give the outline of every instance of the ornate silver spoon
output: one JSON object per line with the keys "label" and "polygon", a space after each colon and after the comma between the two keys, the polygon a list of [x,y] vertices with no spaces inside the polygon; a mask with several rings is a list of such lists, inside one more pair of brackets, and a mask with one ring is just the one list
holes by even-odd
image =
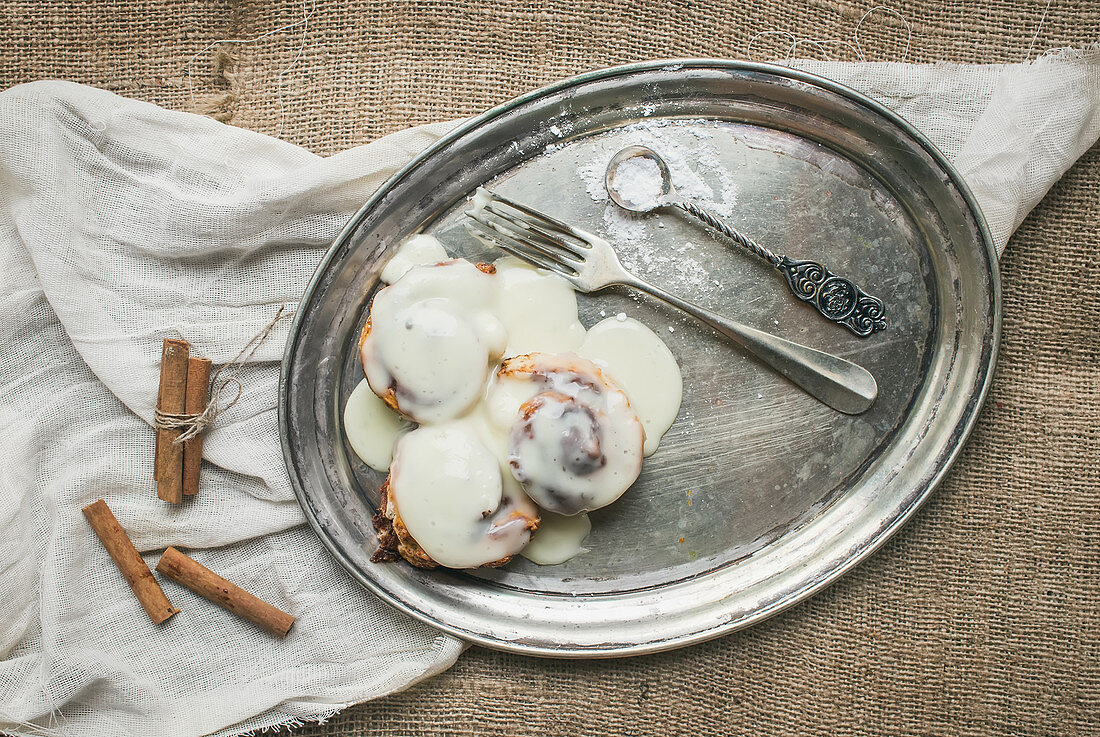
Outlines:
{"label": "ornate silver spoon", "polygon": [[643,213],[665,206],[677,207],[718,231],[742,247],[770,264],[785,277],[792,292],[801,300],[811,305],[824,317],[847,328],[856,335],[865,337],[886,327],[884,304],[881,299],[868,294],[851,281],[835,274],[815,261],[797,261],[777,254],[737,231],[703,208],[678,194],[672,184],[670,171],[664,160],[655,151],[643,146],[630,146],[618,152],[611,160],[605,172],[604,183],[610,198],[619,206],[629,211]]}

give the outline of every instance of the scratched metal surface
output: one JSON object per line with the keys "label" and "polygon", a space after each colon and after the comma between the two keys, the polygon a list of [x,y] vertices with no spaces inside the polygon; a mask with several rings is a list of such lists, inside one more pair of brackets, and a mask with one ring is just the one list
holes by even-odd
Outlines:
{"label": "scratched metal surface", "polygon": [[[750,624],[812,594],[878,546],[920,504],[952,461],[978,410],[994,363],[999,327],[999,293],[993,249],[968,196],[944,162],[900,122],[865,99],[806,75],[760,65],[689,61],[672,66],[642,65],[582,77],[493,110],[431,151],[381,191],[348,225],[307,291],[284,362],[282,417],[284,450],[299,499],[322,540],[353,575],[389,602],[452,633],[498,647],[536,654],[599,656],[639,653],[682,645]],[[340,430],[339,411],[361,376],[354,347],[382,266],[404,236],[420,231],[436,234],[456,256],[493,258],[458,225],[467,195],[480,183],[608,237],[629,267],[652,282],[754,326],[855,360],[876,375],[881,394],[868,413],[847,417],[824,406],[691,319],[654,300],[619,290],[580,297],[581,319],[587,326],[622,311],[655,329],[677,357],[686,384],[681,412],[637,483],[619,502],[594,514],[587,552],[559,566],[541,567],[519,558],[504,569],[473,572],[419,571],[407,566],[369,564],[374,539],[370,522],[382,476],[355,459]],[[734,225],[780,254],[821,261],[885,300],[890,328],[867,339],[857,338],[792,298],[779,274],[671,211],[637,217],[618,212],[599,189],[604,165],[616,150],[640,142],[669,158],[678,188],[708,201]]]}

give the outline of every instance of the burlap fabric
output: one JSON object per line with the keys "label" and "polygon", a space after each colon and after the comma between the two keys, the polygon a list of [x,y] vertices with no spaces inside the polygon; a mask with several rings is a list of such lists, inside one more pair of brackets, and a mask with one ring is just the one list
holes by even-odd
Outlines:
{"label": "burlap fabric", "polygon": [[[1100,315],[1100,147],[1094,147],[1056,186],[1013,237],[1003,262],[1004,346],[989,402],[954,471],[919,514],[871,560],[813,599],[751,630],[669,654],[606,662],[573,662],[529,659],[473,648],[449,672],[401,694],[347,710],[326,724],[303,727],[301,735],[400,734],[1010,734],[1074,735],[1100,732]],[[1100,4],[1010,0],[988,4],[908,0],[860,20],[871,4],[762,0],[733,3],[644,0],[635,3],[538,1],[519,3],[380,0],[233,2],[0,2],[0,86],[55,76],[85,82],[172,108],[201,112],[329,154],[407,125],[471,114],[520,92],[587,69],[646,58],[689,56],[782,59],[797,39],[796,55],[898,60],[907,48],[910,61],[1010,62],[1049,48],[1098,41]]]}

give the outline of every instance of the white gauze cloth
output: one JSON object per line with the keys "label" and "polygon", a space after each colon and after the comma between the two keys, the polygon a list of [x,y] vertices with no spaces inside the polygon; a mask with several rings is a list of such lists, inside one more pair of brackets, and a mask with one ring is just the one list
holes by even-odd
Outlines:
{"label": "white gauze cloth", "polygon": [[[73,84],[44,81],[0,93],[0,657],[0,730],[19,735],[225,735],[328,716],[340,708],[406,687],[451,665],[463,644],[393,611],[362,589],[333,562],[304,520],[292,493],[280,452],[276,410],[278,369],[288,324],[281,323],[241,376],[246,391],[205,439],[201,494],[176,507],[158,501],[152,485],[153,421],[162,338],[183,337],[217,365],[226,362],[273,317],[279,304],[296,302],[332,238],[385,178],[454,125],[445,123],[408,130],[328,158],[268,137]],[[953,159],[982,204],[1000,249],[1026,213],[1100,133],[1100,51],[1049,54],[1034,63],[1005,66],[798,63],[869,94],[901,113]],[[167,580],[161,583],[181,614],[153,627],[81,514],[81,507],[103,497],[152,567],[167,544],[186,548],[197,560],[299,619],[282,642]]]}

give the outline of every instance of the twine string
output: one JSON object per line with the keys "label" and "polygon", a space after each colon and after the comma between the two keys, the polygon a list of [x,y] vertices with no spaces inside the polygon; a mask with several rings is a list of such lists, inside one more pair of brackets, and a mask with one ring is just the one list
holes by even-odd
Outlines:
{"label": "twine string", "polygon": [[[159,408],[154,411],[154,425],[158,430],[181,429],[184,431],[172,443],[182,444],[204,432],[214,425],[218,415],[230,409],[242,398],[244,388],[239,376],[245,366],[263,343],[268,339],[279,322],[293,315],[294,311],[282,304],[272,319],[257,334],[253,336],[230,362],[219,367],[211,379],[212,390],[207,404],[201,413],[194,414],[172,413],[162,412]],[[235,387],[235,393],[230,401],[223,403],[223,395],[230,386]]]}

